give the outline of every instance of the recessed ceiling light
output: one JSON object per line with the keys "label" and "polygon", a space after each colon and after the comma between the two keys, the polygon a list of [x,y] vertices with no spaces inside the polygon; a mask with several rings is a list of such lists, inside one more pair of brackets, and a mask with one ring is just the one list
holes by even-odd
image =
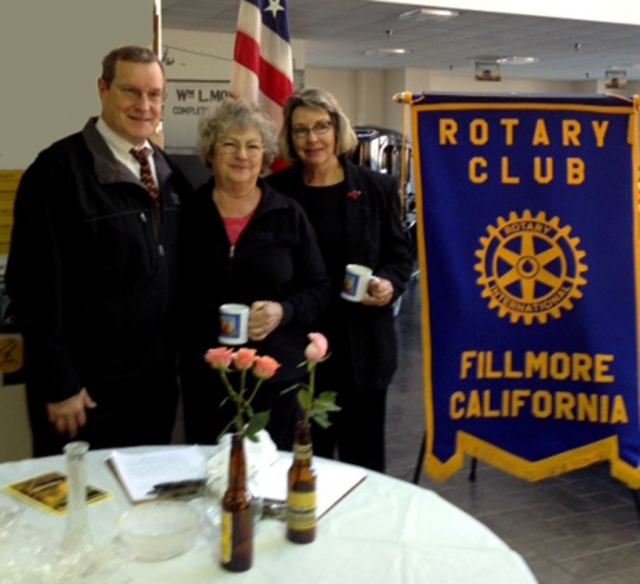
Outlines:
{"label": "recessed ceiling light", "polygon": [[421,8],[404,12],[399,15],[399,20],[430,21],[445,21],[459,16],[459,12],[454,10],[430,8]]}
{"label": "recessed ceiling light", "polygon": [[410,52],[408,49],[402,48],[380,48],[376,49],[372,49],[365,51],[365,54],[371,56],[394,56],[406,54]]}
{"label": "recessed ceiling light", "polygon": [[502,64],[519,65],[523,65],[538,62],[541,60],[536,57],[507,56],[509,57],[504,57],[497,59],[497,63]]}

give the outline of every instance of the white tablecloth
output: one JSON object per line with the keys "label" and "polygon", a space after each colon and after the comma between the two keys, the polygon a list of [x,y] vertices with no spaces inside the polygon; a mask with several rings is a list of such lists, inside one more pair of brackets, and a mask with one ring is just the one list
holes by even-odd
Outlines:
{"label": "white tablecloth", "polygon": [[[243,584],[528,584],[537,582],[522,558],[481,523],[429,490],[373,472],[368,472],[367,479],[328,512],[319,522],[316,541],[308,545],[297,545],[286,541],[284,524],[274,520],[261,520],[255,529],[254,567],[246,573],[232,574],[221,569],[217,562],[218,548],[211,536],[201,536],[193,549],[180,557],[158,562],[143,562],[126,559],[123,553],[86,582],[94,584],[162,584],[212,582]],[[33,555],[34,566],[46,556],[47,548],[38,553],[39,539],[53,546],[63,535],[66,517],[49,515],[0,492],[0,506],[12,503],[24,507],[24,512],[8,537],[0,538],[0,583],[14,584],[16,577],[10,578],[7,557],[9,549],[14,563],[23,561],[15,547],[17,540],[32,532],[33,538],[23,547],[25,555]],[[119,549],[116,523],[119,516],[131,505],[105,461],[109,451],[90,452],[89,482],[114,494],[112,498],[89,507],[89,519],[94,541],[108,559]],[[61,456],[0,464],[0,487],[52,470],[65,471],[65,459]],[[24,581],[41,583],[35,575]],[[198,499],[191,504],[203,506]]]}

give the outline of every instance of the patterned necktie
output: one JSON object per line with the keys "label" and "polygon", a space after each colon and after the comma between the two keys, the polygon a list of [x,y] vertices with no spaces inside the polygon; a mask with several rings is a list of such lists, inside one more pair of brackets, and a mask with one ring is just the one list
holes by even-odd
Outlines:
{"label": "patterned necktie", "polygon": [[148,158],[152,151],[150,148],[142,148],[138,150],[133,148],[129,151],[135,159],[140,163],[140,180],[149,192],[154,202],[158,205],[160,204],[159,190],[154,180],[150,164]]}

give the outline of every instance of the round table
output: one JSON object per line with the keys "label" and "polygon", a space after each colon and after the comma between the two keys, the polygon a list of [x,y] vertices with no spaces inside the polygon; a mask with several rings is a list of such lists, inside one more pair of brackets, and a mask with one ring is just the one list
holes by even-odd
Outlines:
{"label": "round table", "polygon": [[[193,549],[179,557],[159,562],[134,561],[117,554],[118,561],[86,580],[92,584],[143,584],[232,582],[236,584],[432,584],[529,584],[538,582],[523,559],[484,525],[431,491],[378,473],[367,471],[367,478],[325,514],[318,523],[316,542],[308,545],[297,545],[286,540],[284,523],[270,519],[261,520],[256,526],[253,569],[239,575],[226,572],[218,565],[218,547],[211,534],[200,536]],[[91,451],[89,455],[88,482],[113,494],[110,499],[88,506],[89,522],[98,553],[113,559],[113,551],[120,549],[117,536],[117,519],[131,504],[107,463],[111,451]],[[16,526],[4,539],[5,557],[8,543],[16,548],[20,537],[28,541],[23,547],[28,548],[38,537],[52,544],[61,539],[66,522],[64,516],[53,516],[0,493],[0,506],[14,504],[25,508]],[[65,459],[61,456],[0,464],[0,487],[53,470],[65,472]],[[6,561],[0,554],[0,583],[9,582]],[[25,549],[35,563],[39,560],[37,550]],[[202,500],[195,499],[191,504],[202,509]],[[13,552],[14,562],[21,562],[18,550]],[[323,461],[341,468],[341,462]],[[279,453],[280,457],[291,457],[291,453]],[[33,540],[24,537],[30,533],[34,534]],[[39,582],[32,577],[24,582]],[[323,479],[319,472],[319,489]],[[0,552],[4,543],[0,538]]]}

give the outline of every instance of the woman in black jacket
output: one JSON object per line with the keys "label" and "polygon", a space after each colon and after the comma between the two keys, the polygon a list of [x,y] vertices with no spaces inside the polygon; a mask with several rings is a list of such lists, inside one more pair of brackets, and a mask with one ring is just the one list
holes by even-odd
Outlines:
{"label": "woman in black jacket", "polygon": [[257,108],[240,99],[225,102],[212,114],[200,121],[198,147],[205,164],[212,169],[213,178],[196,191],[193,197],[183,203],[181,216],[182,226],[180,245],[181,289],[185,335],[181,359],[181,375],[184,401],[186,438],[190,443],[213,443],[232,418],[234,410],[230,401],[220,407],[227,395],[216,371],[211,370],[203,358],[206,351],[219,345],[219,306],[228,302],[250,305],[248,347],[256,349],[259,355],[269,355],[282,364],[275,376],[262,386],[253,404],[255,411],[271,410],[271,420],[267,428],[279,449],[291,449],[298,412],[295,391],[281,396],[281,391],[299,381],[306,371],[296,366],[303,360],[307,343],[305,326],[314,321],[328,304],[330,285],[312,227],[299,205],[262,181],[260,175],[274,158],[276,147],[275,131],[268,117]]}
{"label": "woman in black jacket", "polygon": [[[357,146],[357,138],[334,96],[324,90],[308,88],[292,95],[284,106],[284,124],[280,137],[281,155],[294,166],[268,178],[268,182],[301,204],[314,227],[332,285],[331,305],[313,325],[314,330],[324,333],[329,341],[331,357],[317,368],[317,391],[338,391],[337,403],[343,410],[329,416],[333,424],[328,430],[313,429],[314,452],[321,456],[333,457],[336,446],[340,460],[383,472],[385,467],[384,434],[387,389],[397,367],[397,348],[392,303],[402,294],[411,274],[412,260],[409,245],[401,224],[398,185],[394,179],[348,161],[346,157]],[[378,279],[371,282],[367,296],[358,304],[340,298],[346,264],[367,265]]]}

